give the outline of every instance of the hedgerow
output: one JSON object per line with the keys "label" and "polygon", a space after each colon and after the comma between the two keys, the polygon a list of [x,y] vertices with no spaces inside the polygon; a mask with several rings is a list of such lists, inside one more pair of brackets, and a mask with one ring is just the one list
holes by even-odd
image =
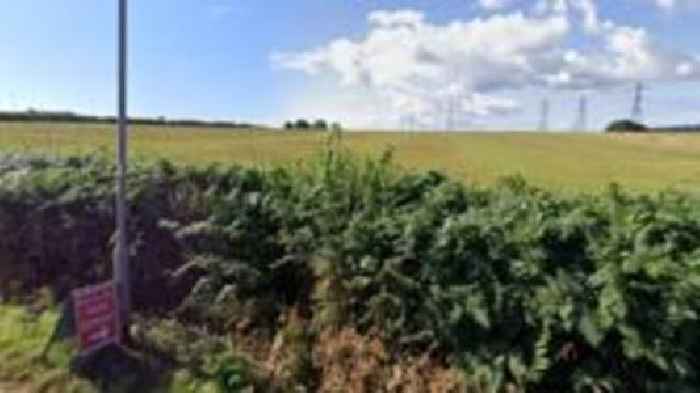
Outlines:
{"label": "hedgerow", "polygon": [[[223,334],[242,327],[272,341],[279,328],[279,319],[293,308],[306,322],[308,337],[328,337],[329,330],[350,329],[380,339],[391,358],[430,356],[432,360],[463,371],[470,386],[522,392],[601,391],[637,392],[700,391],[700,322],[700,211],[696,197],[664,191],[654,195],[629,195],[613,185],[606,194],[561,197],[527,185],[522,178],[510,178],[491,188],[463,185],[435,172],[409,173],[393,165],[390,150],[380,159],[360,159],[333,146],[309,162],[270,169],[229,166],[187,167],[165,162],[133,167],[129,178],[131,251],[135,285],[134,300],[142,313],[166,314]],[[47,159],[5,156],[0,167],[0,280],[5,298],[21,297],[47,285],[61,298],[72,288],[109,277],[110,245],[113,228],[113,166],[100,158]]]}

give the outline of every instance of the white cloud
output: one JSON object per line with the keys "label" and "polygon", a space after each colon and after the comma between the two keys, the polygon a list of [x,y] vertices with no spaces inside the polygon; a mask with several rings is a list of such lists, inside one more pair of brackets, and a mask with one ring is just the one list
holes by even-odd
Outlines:
{"label": "white cloud", "polygon": [[533,9],[536,14],[542,15],[550,13],[560,14],[579,21],[586,33],[591,34],[599,33],[603,30],[612,28],[615,25],[610,21],[604,21],[600,20],[597,0],[539,0]]}
{"label": "white cloud", "polygon": [[369,18],[371,28],[365,39],[355,42],[344,39],[334,41],[325,46],[306,52],[273,56],[275,62],[284,67],[303,71],[313,75],[329,71],[338,75],[342,84],[347,87],[362,86],[375,91],[386,98],[388,109],[418,113],[422,116],[440,111],[447,100],[456,100],[456,106],[469,115],[479,116],[516,110],[518,105],[510,100],[498,96],[497,91],[503,88],[516,87],[533,83],[533,61],[544,61],[533,58],[532,54],[545,55],[555,49],[566,36],[569,29],[567,18],[557,15],[540,18],[529,18],[520,13],[467,21],[456,21],[446,25],[435,25],[425,22],[422,15],[407,11],[372,13]]}
{"label": "white cloud", "polygon": [[514,0],[479,0],[479,3],[481,7],[487,10],[498,10],[503,9],[509,6],[513,1]]}
{"label": "white cloud", "polygon": [[601,27],[600,24],[597,7],[593,0],[574,0],[573,5],[578,11],[582,13],[583,17],[583,25],[587,32],[591,33],[595,33],[599,31]]}
{"label": "white cloud", "polygon": [[697,8],[700,4],[700,0],[653,0],[656,6],[665,11],[669,12],[674,10],[680,7],[693,7]]}
{"label": "white cloud", "polygon": [[696,71],[696,69],[697,65],[690,62],[684,62],[677,65],[676,71],[677,75],[681,77],[687,77],[693,75]]}
{"label": "white cloud", "polygon": [[392,11],[378,10],[369,14],[368,19],[369,22],[378,26],[389,27],[407,26],[408,27],[421,25],[424,21],[424,14],[414,10],[404,10]]}
{"label": "white cloud", "polygon": [[[305,52],[275,54],[272,60],[281,67],[301,71],[311,75],[327,74],[336,75],[342,86],[348,89],[360,87],[371,94],[373,108],[388,113],[410,113],[428,122],[437,122],[448,106],[471,118],[518,111],[520,104],[503,95],[508,91],[532,88],[591,90],[637,81],[674,80],[700,77],[700,63],[697,58],[663,49],[644,28],[619,25],[611,21],[601,21],[595,0],[541,0],[532,13],[514,12],[467,20],[457,20],[444,24],[435,24],[427,21],[423,13],[414,10],[376,11],[368,15],[369,30],[364,38],[357,40],[339,39]],[[586,44],[570,47],[570,38],[576,34]]]}
{"label": "white cloud", "polygon": [[665,9],[671,9],[674,7],[675,3],[675,1],[673,0],[655,0],[657,5],[658,6]]}
{"label": "white cloud", "polygon": [[605,87],[638,81],[658,81],[700,77],[697,71],[698,60],[686,54],[673,52],[665,49],[655,42],[646,29],[623,26],[615,26],[610,28],[593,43],[600,43],[595,49],[584,51],[569,50],[564,56],[564,63],[560,66],[561,70],[571,75],[570,88],[590,88]]}

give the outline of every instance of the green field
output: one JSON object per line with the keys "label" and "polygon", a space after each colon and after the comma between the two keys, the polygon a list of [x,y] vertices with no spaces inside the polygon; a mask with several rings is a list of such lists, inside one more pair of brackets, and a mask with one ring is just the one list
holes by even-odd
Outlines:
{"label": "green field", "polygon": [[[343,145],[362,155],[379,153],[388,146],[394,146],[397,162],[406,168],[437,169],[468,182],[490,184],[502,176],[520,174],[533,184],[553,190],[597,192],[611,182],[616,182],[633,191],[651,191],[670,188],[692,191],[700,191],[700,135],[681,134],[621,135],[513,133],[419,133],[365,132],[346,132],[343,136]],[[132,128],[132,157],[139,159],[169,158],[181,163],[200,164],[215,162],[239,162],[245,164],[285,163],[303,159],[324,146],[326,134],[273,131],[235,131],[216,129],[170,128],[140,126]],[[85,153],[102,150],[110,151],[114,140],[113,127],[107,125],[28,123],[1,123],[0,128],[0,145],[4,151],[62,154]]]}

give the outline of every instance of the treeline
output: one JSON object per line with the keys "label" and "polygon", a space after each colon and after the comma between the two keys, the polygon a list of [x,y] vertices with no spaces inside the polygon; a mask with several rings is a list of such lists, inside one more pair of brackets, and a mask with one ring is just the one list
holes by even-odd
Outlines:
{"label": "treeline", "polygon": [[304,119],[298,119],[294,121],[286,121],[283,128],[289,130],[321,130],[325,131],[328,130],[339,131],[343,129],[340,123],[336,122],[329,123],[326,119],[318,119],[312,122],[308,120]]}
{"label": "treeline", "polygon": [[[67,111],[38,111],[30,109],[26,111],[4,112],[0,112],[0,121],[34,121],[57,122],[116,124],[116,116],[108,116],[86,115]],[[130,117],[129,123],[135,125],[169,126],[192,127],[229,128],[255,128],[256,125],[245,123],[240,123],[229,121],[208,121],[193,119],[170,119],[163,117],[152,118],[144,117]]]}
{"label": "treeline", "polygon": [[610,123],[606,128],[606,133],[700,133],[700,124],[695,124],[672,126],[667,126],[649,127],[642,123],[632,120],[624,119],[622,120],[617,120]]}
{"label": "treeline", "polygon": [[689,125],[685,126],[675,126],[657,127],[649,129],[650,132],[667,133],[700,133],[700,125]]}

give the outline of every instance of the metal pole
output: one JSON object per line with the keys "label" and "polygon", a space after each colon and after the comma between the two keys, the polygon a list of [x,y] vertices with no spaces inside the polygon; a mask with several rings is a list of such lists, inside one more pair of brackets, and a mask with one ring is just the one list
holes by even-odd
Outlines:
{"label": "metal pole", "polygon": [[126,198],[127,150],[128,128],[127,101],[127,0],[119,0],[118,43],[118,101],[117,148],[116,191],[116,199],[115,204],[117,236],[114,254],[113,267],[114,278],[118,293],[120,308],[120,319],[126,329],[128,325],[130,306],[130,292],[127,227],[128,210]]}

